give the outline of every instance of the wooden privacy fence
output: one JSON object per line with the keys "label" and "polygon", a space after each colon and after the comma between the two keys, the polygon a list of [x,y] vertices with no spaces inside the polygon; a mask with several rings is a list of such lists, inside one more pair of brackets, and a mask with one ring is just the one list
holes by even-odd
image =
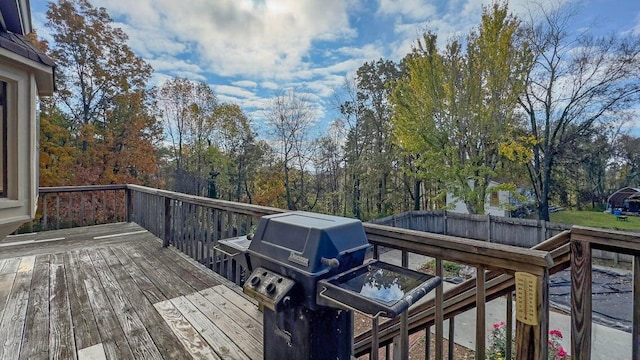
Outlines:
{"label": "wooden privacy fence", "polygon": [[[422,231],[487,241],[494,243],[530,248],[564,231],[572,229],[570,225],[541,220],[511,218],[489,215],[475,215],[458,213],[442,210],[440,211],[413,211],[370,221],[372,223]],[[611,252],[595,248],[592,254],[594,258],[611,261],[616,265],[620,262],[631,263],[633,259],[630,255],[617,252]]]}
{"label": "wooden privacy fence", "polygon": [[548,222],[539,220],[512,218],[489,215],[477,215],[457,213],[442,210],[440,211],[413,211],[370,221],[373,223],[422,231],[488,241],[496,243],[530,248],[553,236],[571,228],[569,225]]}

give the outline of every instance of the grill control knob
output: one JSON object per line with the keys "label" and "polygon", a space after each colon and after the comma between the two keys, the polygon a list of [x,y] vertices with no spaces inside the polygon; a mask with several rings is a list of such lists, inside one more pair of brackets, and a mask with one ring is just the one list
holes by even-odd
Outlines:
{"label": "grill control knob", "polygon": [[260,283],[261,281],[259,277],[257,276],[256,276],[251,279],[251,284],[253,287],[257,287]]}
{"label": "grill control knob", "polygon": [[276,285],[273,283],[269,283],[266,288],[267,293],[269,294],[273,294],[274,293],[276,289]]}

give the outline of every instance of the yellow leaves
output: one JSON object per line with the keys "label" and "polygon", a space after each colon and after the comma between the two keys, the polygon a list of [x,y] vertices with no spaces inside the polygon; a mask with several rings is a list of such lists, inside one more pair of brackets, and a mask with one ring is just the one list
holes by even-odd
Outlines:
{"label": "yellow leaves", "polygon": [[517,137],[515,140],[511,140],[504,142],[499,143],[499,154],[504,157],[511,161],[522,163],[526,163],[530,161],[533,156],[533,152],[532,148],[539,142],[532,134],[527,136],[523,136]]}

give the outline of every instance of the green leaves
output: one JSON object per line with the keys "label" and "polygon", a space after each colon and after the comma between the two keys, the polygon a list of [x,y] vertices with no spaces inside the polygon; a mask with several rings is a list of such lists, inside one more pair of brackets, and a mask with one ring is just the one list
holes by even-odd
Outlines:
{"label": "green leaves", "polygon": [[519,121],[515,111],[518,97],[525,85],[526,71],[531,60],[528,48],[519,46],[515,35],[519,28],[519,22],[507,12],[506,5],[496,5],[484,8],[481,26],[470,33],[465,42],[454,39],[449,41],[443,50],[438,49],[437,35],[428,32],[423,35],[412,52],[404,60],[408,74],[398,82],[390,98],[394,106],[393,130],[399,145],[407,154],[419,154],[418,168],[425,179],[436,179],[446,184],[445,190],[466,203],[470,213],[483,213],[486,190],[490,180],[497,176],[499,162],[507,160],[500,153],[499,145],[512,140]]}

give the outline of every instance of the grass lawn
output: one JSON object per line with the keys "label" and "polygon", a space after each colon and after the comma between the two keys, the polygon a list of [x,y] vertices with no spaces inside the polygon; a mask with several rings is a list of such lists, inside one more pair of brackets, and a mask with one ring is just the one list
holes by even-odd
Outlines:
{"label": "grass lawn", "polygon": [[614,215],[601,212],[568,210],[565,210],[549,214],[551,222],[562,223],[572,225],[579,225],[592,227],[605,228],[624,230],[633,230],[640,231],[640,216],[627,216],[627,221],[617,220]]}

